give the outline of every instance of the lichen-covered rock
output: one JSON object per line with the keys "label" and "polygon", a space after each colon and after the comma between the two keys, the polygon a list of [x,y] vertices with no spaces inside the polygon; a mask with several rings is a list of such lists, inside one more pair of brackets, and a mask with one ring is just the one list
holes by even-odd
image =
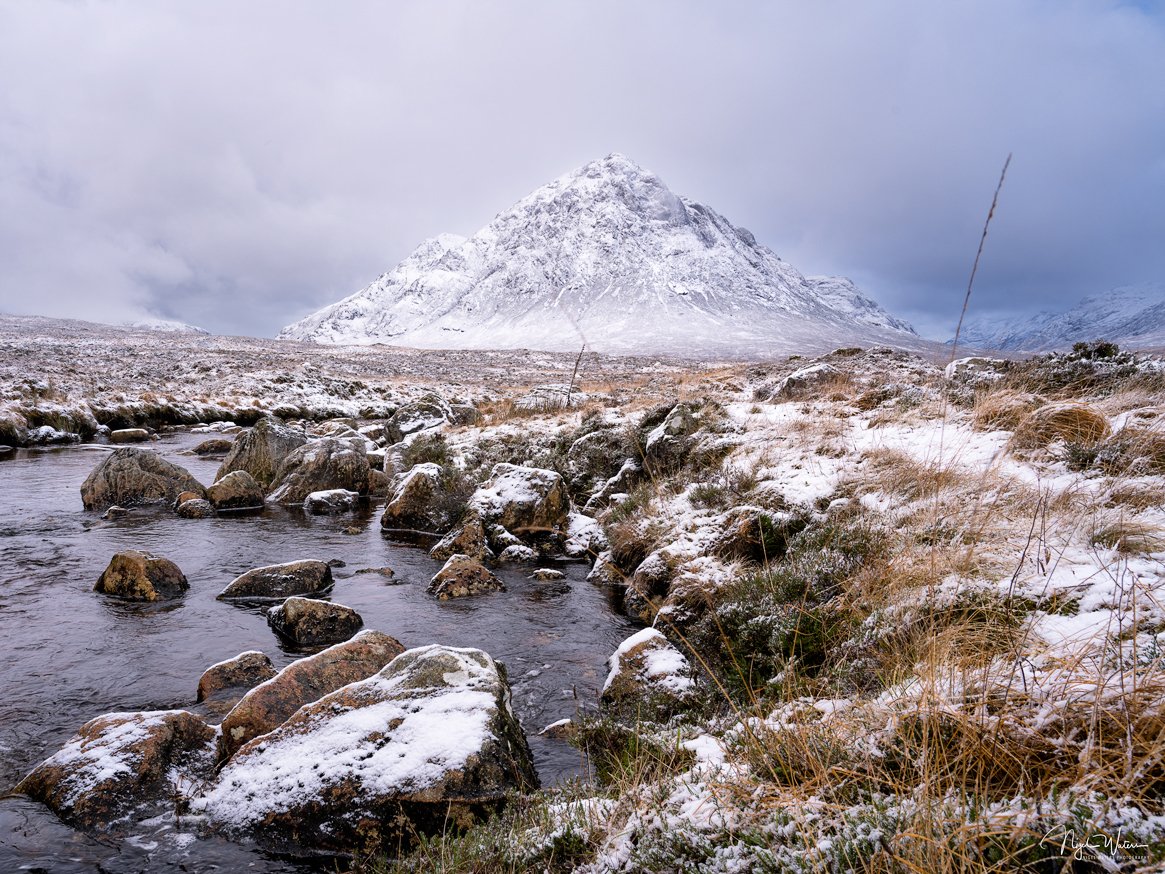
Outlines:
{"label": "lichen-covered rock", "polygon": [[210,518],[214,517],[216,513],[214,506],[210,501],[199,498],[194,498],[183,501],[179,503],[176,511],[177,515],[183,518],[197,519]]}
{"label": "lichen-covered rock", "polygon": [[289,455],[308,441],[305,435],[286,426],[274,418],[266,417],[261,419],[250,429],[237,437],[216,475],[216,482],[235,470],[247,471],[264,489],[270,487],[280,466]]}
{"label": "lichen-covered rock", "polygon": [[203,456],[216,455],[229,453],[234,445],[233,439],[219,438],[211,438],[202,441],[195,446],[191,451],[194,455]]}
{"label": "lichen-covered rock", "polygon": [[401,476],[382,516],[381,527],[387,530],[413,530],[440,534],[446,532],[456,521],[461,509],[446,490],[441,467],[434,463],[421,463],[414,466]]}
{"label": "lichen-covered rock", "polygon": [[349,640],[292,663],[273,677],[248,692],[223,720],[218,745],[218,757],[220,761],[230,758],[238,749],[252,739],[271,731],[283,723],[303,705],[317,700],[341,687],[373,675],[405,650],[396,639],[377,631],[365,630]]}
{"label": "lichen-covered rock", "polygon": [[503,582],[481,564],[467,555],[452,555],[442,568],[431,580],[428,591],[440,600],[463,597],[494,591],[506,591]]}
{"label": "lichen-covered rock", "polygon": [[664,717],[685,704],[694,693],[694,682],[690,662],[661,632],[651,627],[643,629],[622,642],[608,661],[610,670],[600,697],[600,703],[604,709],[636,714],[646,718]]}
{"label": "lichen-covered rock", "polygon": [[773,394],[777,398],[784,400],[790,400],[807,398],[827,384],[836,382],[841,375],[841,371],[832,365],[825,363],[817,363],[798,369],[781,380],[776,386]]}
{"label": "lichen-covered rock", "polygon": [[486,527],[497,524],[523,540],[542,537],[548,534],[561,534],[565,527],[570,507],[570,501],[563,478],[555,471],[502,463],[494,466],[489,480],[476,490],[469,502],[469,510],[477,515]]}
{"label": "lichen-covered rock", "polygon": [[114,504],[125,506],[161,501],[173,502],[182,491],[193,491],[200,497],[205,497],[205,489],[188,471],[167,461],[155,452],[135,447],[123,447],[112,451],[87,477],[80,489],[84,508],[88,510],[102,510]]}
{"label": "lichen-covered rock", "polygon": [[301,560],[253,569],[237,577],[218,595],[218,599],[282,599],[299,595],[311,595],[324,592],[331,588],[334,582],[330,567],[324,562],[317,560]]}
{"label": "lichen-covered rock", "polygon": [[310,493],[332,489],[345,489],[364,495],[368,493],[370,471],[362,442],[325,438],[299,447],[286,457],[276,473],[270,497],[271,502],[282,504],[302,504]]}
{"label": "lichen-covered rock", "polygon": [[410,435],[421,431],[439,427],[453,420],[455,415],[447,401],[433,393],[429,393],[399,408],[384,425],[384,436],[386,441],[391,444],[399,443]]}
{"label": "lichen-covered rock", "polygon": [[196,702],[224,698],[224,694],[237,693],[239,698],[247,691],[275,676],[277,672],[269,657],[258,651],[246,651],[230,659],[215,664],[206,669],[198,681]]}
{"label": "lichen-covered rock", "polygon": [[130,428],[128,429],[120,429],[112,431],[109,436],[110,442],[117,444],[139,443],[149,440],[150,434],[148,430],[139,428]]}
{"label": "lichen-covered rock", "polygon": [[217,510],[239,510],[261,508],[264,504],[264,495],[262,487],[252,475],[244,470],[235,470],[225,475],[207,488],[207,497]]}
{"label": "lichen-covered rock", "polygon": [[447,534],[430,549],[430,556],[437,560],[446,561],[456,554],[462,554],[481,562],[494,557],[488,544],[484,528],[479,517],[471,514],[460,526]]}
{"label": "lichen-covered rock", "polygon": [[312,646],[329,645],[350,639],[364,624],[358,612],[349,607],[320,600],[292,597],[277,606],[270,608],[267,614],[268,624],[279,634],[299,646]]}
{"label": "lichen-covered rock", "polygon": [[649,432],[643,442],[643,454],[652,469],[675,466],[682,461],[689,444],[688,438],[698,428],[698,420],[690,407],[682,403],[676,405],[669,411],[664,420]]}
{"label": "lichen-covered rock", "polygon": [[189,773],[205,780],[213,767],[212,743],[215,731],[197,716],[181,710],[107,714],[87,722],[63,748],[32,771],[14,790],[45,804],[64,821],[87,830],[110,831],[132,813],[173,806],[172,784],[175,774]]}
{"label": "lichen-covered rock", "polygon": [[642,465],[632,459],[626,459],[615,475],[603,482],[589,497],[584,507],[585,512],[590,513],[595,512],[607,506],[614,495],[625,495],[630,493],[645,477]]}
{"label": "lichen-covered rock", "polygon": [[330,489],[311,493],[304,500],[303,508],[305,512],[320,515],[345,512],[354,508],[359,503],[361,496],[356,492],[344,489]]}
{"label": "lichen-covered rock", "polygon": [[193,806],[230,834],[248,834],[269,850],[298,856],[357,853],[363,856],[408,846],[415,836],[463,827],[499,809],[508,792],[534,789],[538,784],[528,744],[513,713],[504,669],[484,652],[433,645],[404,652],[374,676],[338,690],[306,706],[275,730],[242,748],[220,773],[217,783]]}
{"label": "lichen-covered rock", "polygon": [[157,601],[180,597],[189,587],[187,579],[180,569],[169,559],[137,550],[127,550],[115,554],[95,585],[94,591],[134,601]]}
{"label": "lichen-covered rock", "polygon": [[596,486],[617,475],[625,459],[634,451],[634,447],[625,430],[614,428],[604,428],[588,433],[574,441],[567,451],[566,466],[571,485],[577,495],[593,492]]}

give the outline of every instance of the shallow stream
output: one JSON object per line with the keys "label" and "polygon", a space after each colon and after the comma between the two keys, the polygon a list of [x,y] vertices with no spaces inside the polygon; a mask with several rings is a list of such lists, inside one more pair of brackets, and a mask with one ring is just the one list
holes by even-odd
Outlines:
{"label": "shallow stream", "polygon": [[[359,610],[367,627],[394,635],[407,647],[436,643],[484,649],[507,665],[517,714],[527,732],[544,786],[583,772],[578,752],[564,742],[535,737],[540,728],[594,702],[605,676],[605,659],[634,626],[615,612],[604,591],[586,583],[587,564],[565,563],[566,580],[552,583],[531,581],[529,566],[500,569],[507,592],[439,603],[426,593],[427,582],[439,567],[422,549],[389,541],[380,534],[378,506],[335,516],[308,516],[299,511],[269,508],[257,515],[187,521],[158,506],[109,522],[82,509],[78,487],[109,448],[86,446],[47,450],[18,450],[0,460],[0,794],[62,745],[87,720],[107,712],[192,707],[199,676],[207,666],[252,648],[264,651],[280,668],[302,654],[287,650],[266,624],[261,607],[237,607],[214,598],[235,576],[254,567],[302,558],[341,561],[331,599]],[[20,798],[0,798],[0,872],[64,872],[304,872],[313,868],[266,857],[252,848],[197,834],[193,829],[164,816],[121,841],[91,838],[65,826],[43,807]],[[191,584],[183,599],[160,605],[129,604],[91,591],[114,552],[131,548],[151,551],[175,560]],[[151,446],[209,484],[220,461],[179,454],[204,438],[182,433]],[[390,567],[394,577],[357,570]]]}

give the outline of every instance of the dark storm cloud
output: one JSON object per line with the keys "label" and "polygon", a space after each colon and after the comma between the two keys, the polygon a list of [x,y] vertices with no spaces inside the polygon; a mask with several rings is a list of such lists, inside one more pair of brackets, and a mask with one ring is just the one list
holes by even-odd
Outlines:
{"label": "dark storm cloud", "polygon": [[1086,293],[1165,274],[1165,28],[1153,5],[1092,2],[824,3],[443,3],[176,2],[6,3],[0,13],[0,310],[115,320],[151,313],[225,332],[265,334],[360,287],[434,233],[471,233],[527,191],[588,160],[619,150],[660,174],[676,191],[711,204],[805,272],[850,274],[885,305],[939,337],[952,327],[987,207],[1005,154],[1016,153],[976,289],[973,311],[1063,308]]}

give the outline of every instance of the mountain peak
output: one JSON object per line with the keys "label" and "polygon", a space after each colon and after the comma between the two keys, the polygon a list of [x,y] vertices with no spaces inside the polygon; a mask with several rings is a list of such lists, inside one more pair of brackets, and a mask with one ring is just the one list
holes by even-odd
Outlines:
{"label": "mountain peak", "polygon": [[594,351],[734,356],[817,351],[864,342],[916,346],[919,342],[907,324],[894,319],[845,280],[808,279],[714,210],[674,194],[659,177],[617,152],[584,165],[533,191],[467,240],[430,240],[367,288],[283,330],[281,337],[339,343],[388,342],[425,348],[490,348],[577,349],[583,340]]}

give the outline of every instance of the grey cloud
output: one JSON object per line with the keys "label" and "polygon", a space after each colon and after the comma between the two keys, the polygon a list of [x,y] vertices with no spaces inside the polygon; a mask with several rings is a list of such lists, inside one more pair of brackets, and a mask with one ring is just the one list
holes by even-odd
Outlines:
{"label": "grey cloud", "polygon": [[1160,14],[1113,2],[851,3],[641,2],[336,4],[209,2],[7,4],[0,9],[0,201],[0,310],[116,320],[149,311],[219,331],[265,334],[360,287],[436,232],[471,233],[527,191],[586,161],[618,149],[660,174],[677,191],[711,204],[804,271],[850,274],[886,305],[939,336],[953,326],[992,189],[1006,152],[1016,153],[976,290],[975,311],[1052,308],[1106,287],[1165,276],[1165,25]]}

